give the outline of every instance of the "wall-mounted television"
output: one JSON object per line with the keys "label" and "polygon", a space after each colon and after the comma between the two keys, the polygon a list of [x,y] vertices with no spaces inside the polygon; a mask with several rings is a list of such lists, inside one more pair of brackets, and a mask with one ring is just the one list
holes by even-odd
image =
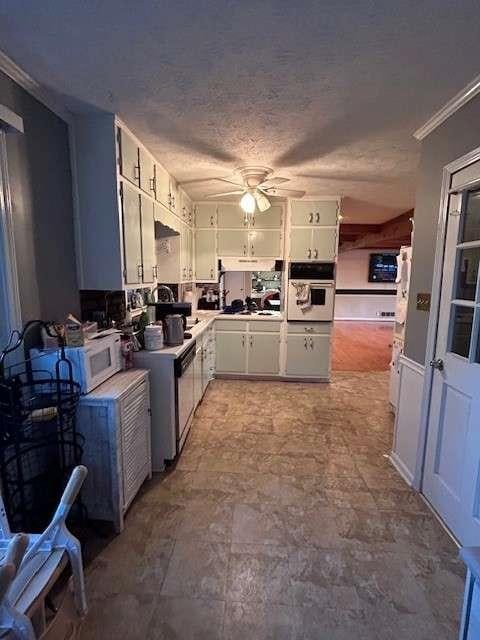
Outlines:
{"label": "wall-mounted television", "polygon": [[369,276],[368,281],[372,283],[394,283],[397,276],[397,258],[395,254],[387,253],[370,253],[369,272]]}

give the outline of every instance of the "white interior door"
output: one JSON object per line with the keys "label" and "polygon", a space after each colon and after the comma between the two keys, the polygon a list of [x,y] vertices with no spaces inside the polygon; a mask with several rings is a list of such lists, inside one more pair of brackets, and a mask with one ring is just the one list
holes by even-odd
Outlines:
{"label": "white interior door", "polygon": [[[423,487],[424,493],[462,545],[478,545],[480,540],[480,300],[479,265],[480,261],[480,187],[449,195],[448,215],[440,309],[435,357],[431,364],[434,369]],[[480,163],[478,163],[476,179],[480,179]],[[455,185],[455,173],[451,181]]]}

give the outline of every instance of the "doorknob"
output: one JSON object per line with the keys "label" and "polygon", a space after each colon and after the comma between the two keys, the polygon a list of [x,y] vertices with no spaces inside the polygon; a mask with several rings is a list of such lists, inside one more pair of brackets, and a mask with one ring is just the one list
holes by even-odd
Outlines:
{"label": "doorknob", "polygon": [[431,367],[440,371],[443,371],[444,369],[444,363],[442,359],[440,358],[438,358],[431,361],[430,360],[430,365]]}

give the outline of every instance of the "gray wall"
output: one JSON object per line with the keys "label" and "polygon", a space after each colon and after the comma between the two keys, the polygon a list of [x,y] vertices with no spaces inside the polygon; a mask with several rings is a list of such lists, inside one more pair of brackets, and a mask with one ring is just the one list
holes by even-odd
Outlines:
{"label": "gray wall", "polygon": [[79,302],[76,278],[73,211],[68,135],[67,124],[0,71],[0,102],[23,118],[25,134],[7,134],[7,157],[13,208],[14,229],[23,323],[31,319],[61,319],[69,312],[79,313]]}
{"label": "gray wall", "polygon": [[413,250],[413,263],[407,320],[405,352],[407,356],[420,364],[424,364],[429,313],[416,310],[416,301],[417,293],[430,292],[432,287],[437,225],[439,210],[443,168],[450,162],[480,146],[480,95],[471,101],[432,133],[423,141],[418,175],[414,217],[415,223]]}

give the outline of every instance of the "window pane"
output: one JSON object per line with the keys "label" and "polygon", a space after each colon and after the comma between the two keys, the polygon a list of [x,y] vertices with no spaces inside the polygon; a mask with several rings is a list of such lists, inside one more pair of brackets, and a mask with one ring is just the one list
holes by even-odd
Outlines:
{"label": "window pane", "polygon": [[464,357],[468,357],[469,353],[473,320],[473,309],[454,305],[452,312],[452,322],[451,345],[450,351]]}
{"label": "window pane", "polygon": [[461,250],[458,261],[457,281],[456,286],[455,298],[474,301],[475,299],[478,270],[480,259],[480,248],[469,249]]}
{"label": "window pane", "polygon": [[464,221],[462,242],[466,242],[480,240],[480,191],[473,191],[468,194],[466,206],[464,214]]}

